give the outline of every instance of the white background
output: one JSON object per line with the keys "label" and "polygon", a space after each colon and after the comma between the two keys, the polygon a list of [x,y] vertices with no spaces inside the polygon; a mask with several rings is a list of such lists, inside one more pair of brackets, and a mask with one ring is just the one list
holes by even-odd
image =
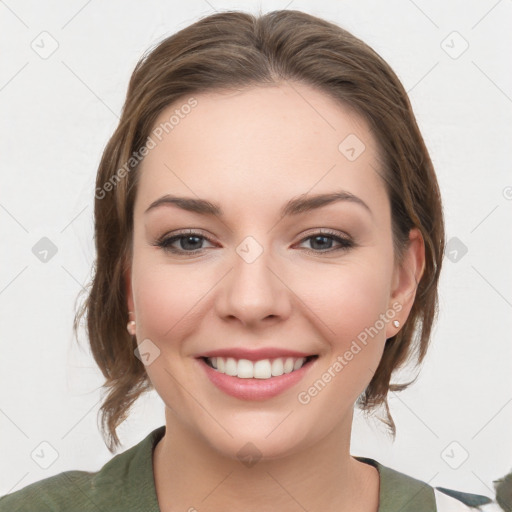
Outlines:
{"label": "white background", "polygon": [[[351,453],[368,457],[432,484],[491,496],[492,482],[512,469],[512,344],[511,199],[512,75],[508,57],[512,42],[512,2],[508,0],[463,1],[419,0],[319,2],[307,1],[240,2],[214,1],[91,1],[45,2],[8,0],[0,2],[0,147],[1,169],[0,206],[2,261],[0,268],[0,495],[18,490],[30,483],[70,469],[97,471],[111,456],[100,435],[96,420],[103,378],[83,340],[77,345],[71,330],[77,294],[88,281],[94,257],[92,217],[95,174],[103,148],[116,126],[131,72],[142,53],[158,41],[216,10],[241,9],[253,12],[286,8],[306,11],[339,24],[367,42],[388,61],[405,85],[435,166],[443,196],[448,240],[457,237],[469,250],[455,262],[445,258],[440,287],[440,315],[420,378],[409,390],[389,397],[398,432],[393,444],[375,419],[366,423],[357,413]],[[124,451],[164,423],[163,404],[155,392],[140,399],[119,431]],[[31,248],[44,236],[56,245],[58,252],[45,264],[34,255]],[[47,469],[40,468],[30,456],[34,450],[52,454],[47,441],[59,455]],[[48,49],[53,38],[59,45],[55,52],[43,60],[33,48],[44,38]]]}

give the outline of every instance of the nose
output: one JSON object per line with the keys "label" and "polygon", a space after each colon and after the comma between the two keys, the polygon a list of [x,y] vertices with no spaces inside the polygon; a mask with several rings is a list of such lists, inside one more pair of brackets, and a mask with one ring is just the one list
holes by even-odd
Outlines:
{"label": "nose", "polygon": [[246,327],[256,327],[262,323],[267,324],[281,321],[289,316],[291,307],[290,298],[290,290],[285,281],[273,264],[266,249],[253,261],[244,258],[242,253],[234,255],[232,268],[220,283],[220,290],[215,303],[217,314],[222,318],[233,322],[238,321]]}

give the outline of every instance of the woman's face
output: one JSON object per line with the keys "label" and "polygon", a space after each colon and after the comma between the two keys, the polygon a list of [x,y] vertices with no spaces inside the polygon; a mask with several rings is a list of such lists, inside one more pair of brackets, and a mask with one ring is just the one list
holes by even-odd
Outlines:
{"label": "woman's face", "polygon": [[[137,320],[136,335],[151,383],[166,404],[166,418],[203,447],[233,458],[250,449],[269,459],[287,455],[335,436],[350,435],[353,404],[372,379],[381,357],[386,339],[398,331],[392,320],[405,321],[414,297],[414,276],[394,266],[390,209],[374,139],[363,119],[315,89],[299,84],[285,83],[278,87],[260,87],[220,94],[197,94],[186,108],[188,97],[164,110],[157,120],[141,168],[134,213],[133,263],[127,274],[128,306]],[[301,355],[314,357],[299,370],[286,373]],[[167,195],[188,200],[179,201],[154,203]],[[339,200],[321,200],[334,194],[339,194]],[[215,215],[206,206],[218,208]],[[256,370],[257,378],[246,377]]]}

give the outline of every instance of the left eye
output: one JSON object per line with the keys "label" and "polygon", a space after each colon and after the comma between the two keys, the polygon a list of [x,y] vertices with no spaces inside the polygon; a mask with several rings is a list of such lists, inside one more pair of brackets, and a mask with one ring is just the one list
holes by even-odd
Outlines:
{"label": "left eye", "polygon": [[[301,244],[307,241],[311,241],[310,243],[314,250],[307,250],[307,252],[320,253],[331,252],[339,250],[346,250],[353,247],[353,243],[350,239],[343,237],[330,233],[317,233],[302,239]],[[332,248],[332,243],[336,241],[339,245],[339,247]],[[326,247],[326,242],[331,246]]]}

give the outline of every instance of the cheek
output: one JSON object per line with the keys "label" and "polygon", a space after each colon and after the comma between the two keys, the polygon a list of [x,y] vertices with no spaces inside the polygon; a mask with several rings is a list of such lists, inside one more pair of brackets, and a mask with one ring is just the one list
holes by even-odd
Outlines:
{"label": "cheek", "polygon": [[360,275],[353,275],[348,279],[349,283],[346,289],[344,290],[340,299],[341,307],[338,312],[337,325],[340,334],[344,339],[347,335],[351,338],[355,338],[367,328],[375,324],[381,313],[383,313],[387,303],[386,286],[381,281],[381,276],[377,275],[372,276],[367,273]]}
{"label": "cheek", "polygon": [[140,336],[154,340],[157,344],[183,335],[189,324],[194,323],[195,312],[199,310],[198,303],[208,292],[211,287],[204,278],[200,278],[188,269],[182,268],[178,265],[171,266],[155,262],[155,258],[144,256],[134,259],[134,276],[133,287],[135,304],[137,311],[137,326]]}
{"label": "cheek", "polygon": [[358,263],[354,263],[342,268],[335,268],[315,281],[314,291],[310,291],[310,303],[321,321],[316,322],[317,327],[323,324],[327,326],[322,329],[325,338],[329,343],[330,353],[321,371],[326,373],[322,378],[329,388],[316,403],[315,407],[321,407],[316,411],[320,414],[322,407],[328,407],[329,402],[336,405],[331,412],[333,421],[342,415],[347,403],[353,403],[369,383],[379,364],[386,341],[386,323],[381,319],[381,315],[385,314],[389,297],[389,272],[385,261],[365,261],[361,258]]}
{"label": "cheek", "polygon": [[[137,313],[137,337],[139,344],[147,338],[158,347],[159,355],[152,363],[146,366],[146,371],[153,385],[164,401],[172,408],[179,407],[190,410],[183,416],[192,417],[194,410],[186,391],[179,383],[184,381],[183,376],[188,370],[182,363],[190,364],[187,360],[186,347],[180,342],[193,333],[198,324],[197,316],[200,311],[201,297],[204,297],[211,287],[204,278],[200,279],[188,267],[186,271],[178,265],[161,264],[153,255],[143,254],[134,257],[133,288],[135,305]],[[194,386],[190,380],[186,387]]]}
{"label": "cheek", "polygon": [[[371,262],[363,262],[362,258],[360,263],[353,263],[342,266],[332,266],[316,273],[315,277],[303,275],[295,285],[299,295],[307,307],[314,313],[313,320],[317,326],[323,325],[323,329],[326,339],[330,340],[334,351],[341,350],[367,328],[373,326],[387,307],[389,296],[389,277],[388,272],[383,263]],[[382,328],[381,321],[377,326]]]}
{"label": "cheek", "polygon": [[343,269],[336,269],[316,281],[314,291],[309,291],[308,304],[318,315],[315,325],[317,331],[321,329],[330,347],[330,352],[316,376],[304,384],[298,397],[299,402],[305,406],[304,410],[311,417],[323,417],[327,425],[339,422],[349,407],[351,407],[370,382],[379,364],[385,344],[386,323],[381,319],[381,315],[385,314],[388,302],[388,275],[383,264],[374,263],[373,265],[351,265]]}

